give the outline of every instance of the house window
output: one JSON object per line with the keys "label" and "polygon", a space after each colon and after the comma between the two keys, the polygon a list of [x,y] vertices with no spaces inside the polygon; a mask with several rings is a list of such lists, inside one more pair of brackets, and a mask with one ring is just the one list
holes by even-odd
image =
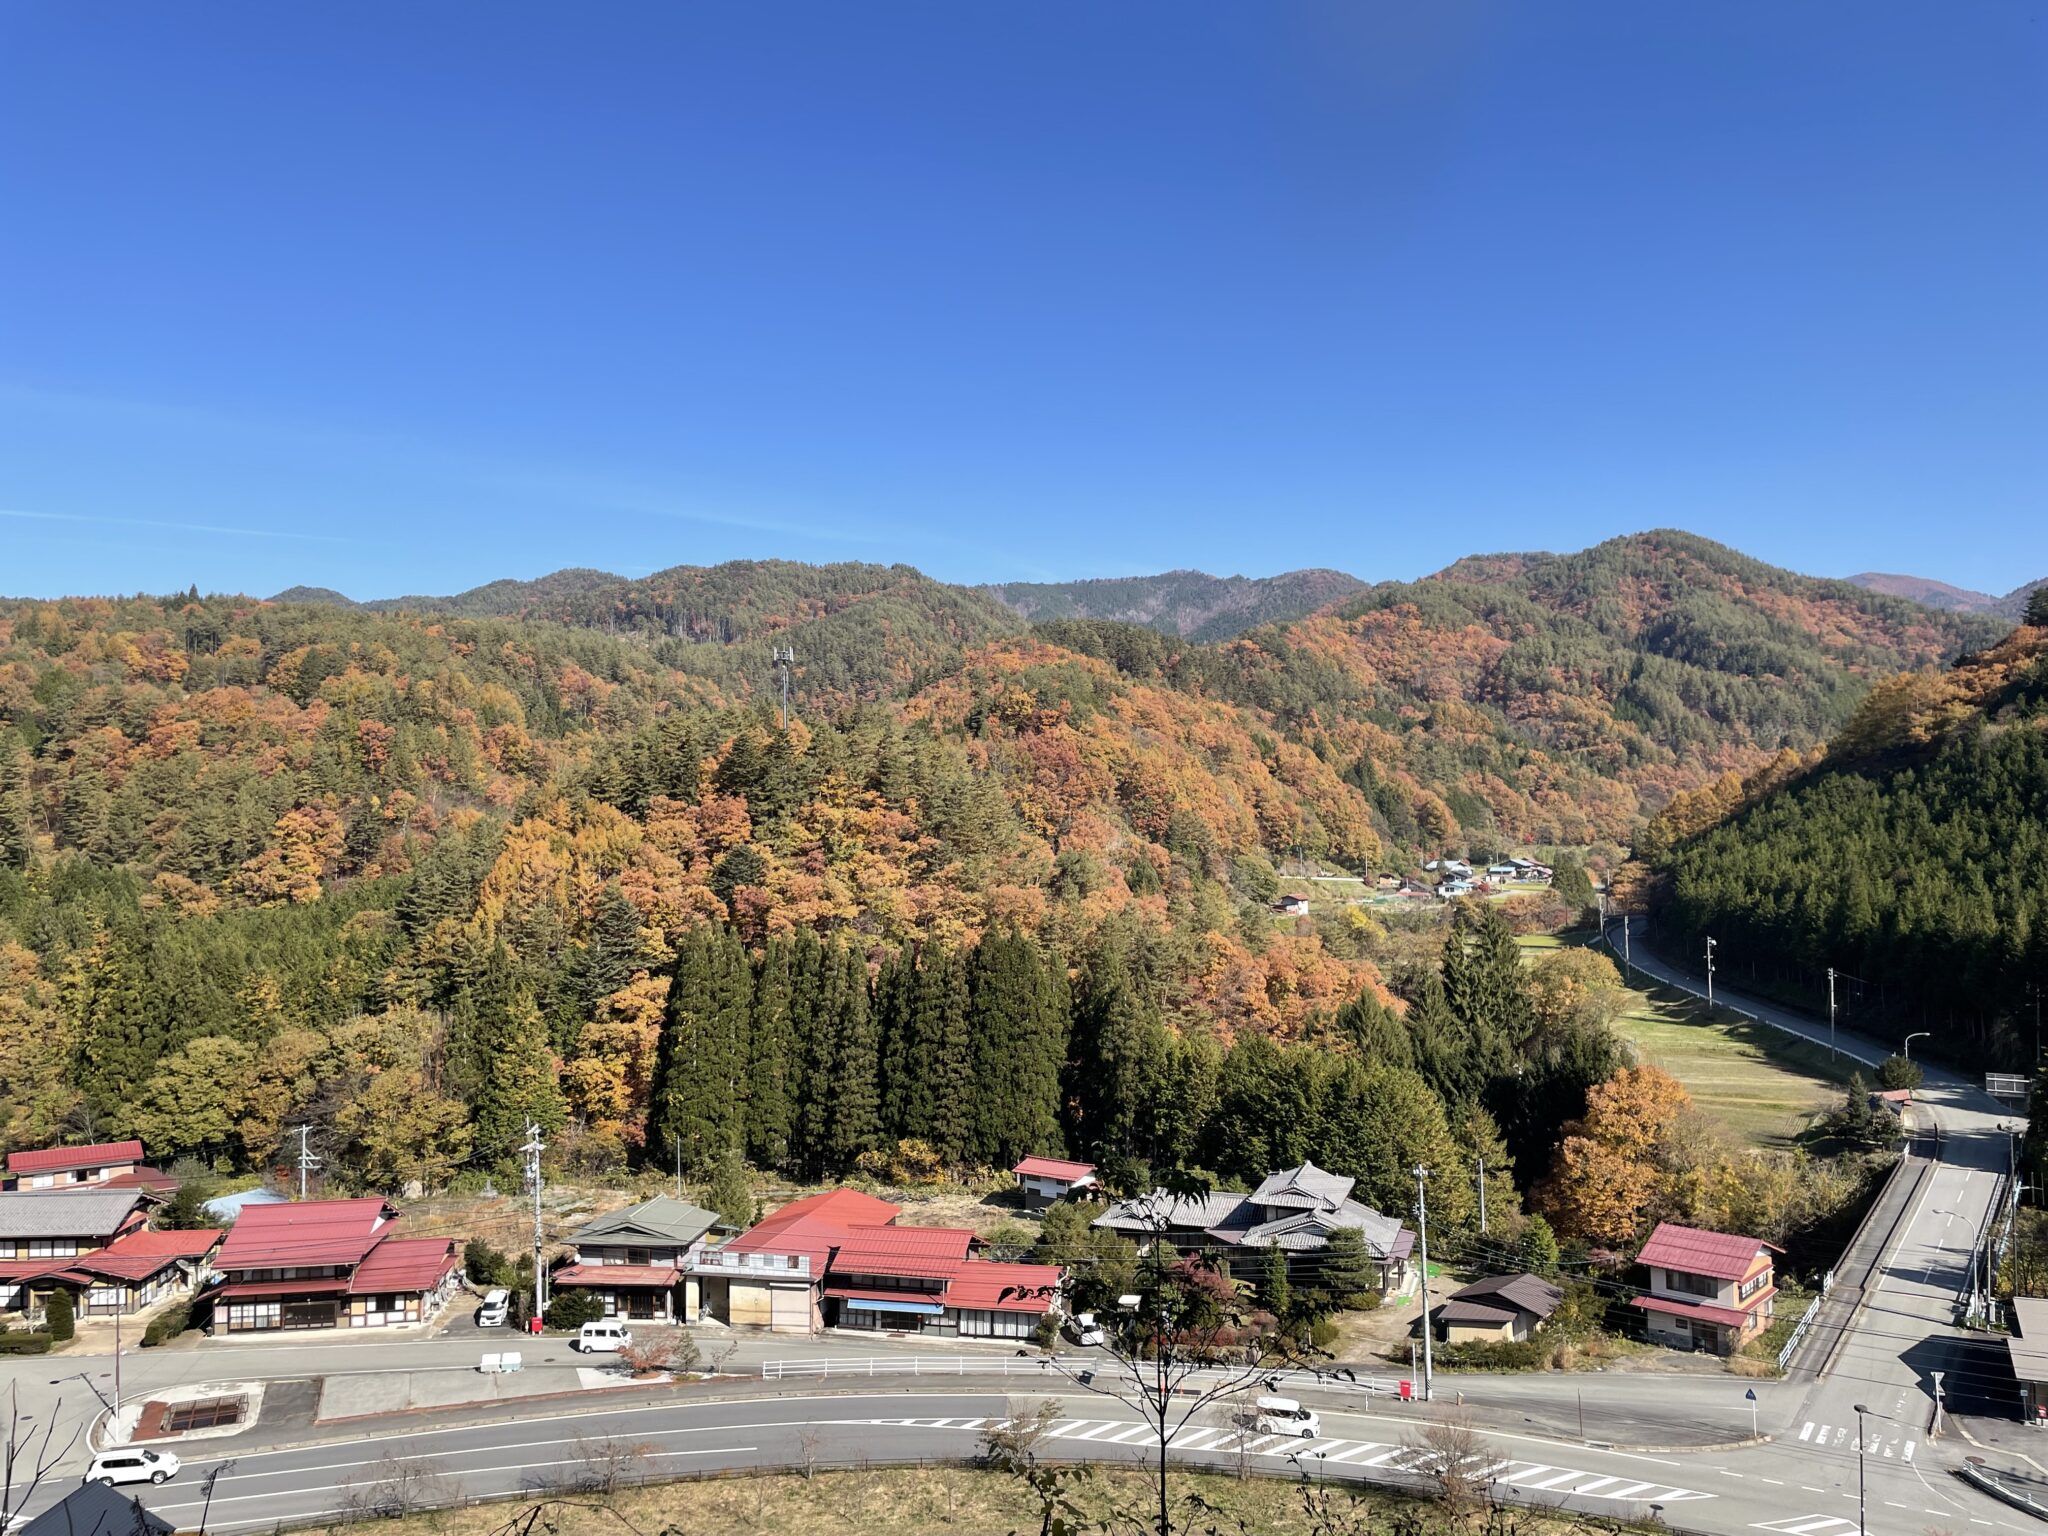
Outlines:
{"label": "house window", "polygon": [[1704,1296],[1712,1296],[1718,1293],[1719,1283],[1712,1277],[1673,1270],[1665,1270],[1666,1289],[1677,1293]]}
{"label": "house window", "polygon": [[1742,1283],[1737,1291],[1738,1300],[1746,1301],[1771,1284],[1772,1272],[1769,1268]]}
{"label": "house window", "polygon": [[51,1238],[49,1239],[32,1239],[29,1244],[28,1256],[32,1258],[49,1257],[65,1257],[74,1256],[79,1252],[76,1240],[71,1238]]}

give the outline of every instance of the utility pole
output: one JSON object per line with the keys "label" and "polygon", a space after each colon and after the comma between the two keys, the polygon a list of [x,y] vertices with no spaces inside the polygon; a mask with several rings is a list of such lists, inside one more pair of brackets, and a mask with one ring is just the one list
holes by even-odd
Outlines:
{"label": "utility pole", "polygon": [[1828,992],[1828,1013],[1830,1029],[1830,1048],[1831,1060],[1836,1059],[1836,970],[1830,966],[1827,970]]}
{"label": "utility pole", "polygon": [[1865,1404],[1855,1404],[1854,1409],[1858,1417],[1858,1493],[1859,1507],[1858,1536],[1867,1536],[1867,1516],[1864,1460],[1865,1442],[1864,1419],[1869,1410]]}
{"label": "utility pole", "polygon": [[795,658],[793,648],[778,646],[773,651],[773,665],[780,672],[781,692],[781,728],[786,733],[789,721],[789,696],[791,669]]}
{"label": "utility pole", "polygon": [[1422,1315],[1423,1386],[1422,1397],[1425,1402],[1433,1400],[1433,1360],[1432,1356],[1433,1324],[1430,1314],[1427,1236],[1426,1182],[1431,1173],[1426,1167],[1418,1165],[1412,1170],[1417,1178]]}
{"label": "utility pole", "polygon": [[295,1128],[301,1143],[297,1160],[298,1170],[298,1197],[302,1202],[308,1197],[308,1173],[322,1166],[322,1159],[310,1152],[309,1139],[311,1125],[303,1125]]}
{"label": "utility pole", "polygon": [[1714,952],[1717,941],[1711,937],[1706,937],[1705,944],[1706,985],[1706,999],[1710,1010],[1714,1005],[1713,979],[1714,973]]}
{"label": "utility pole", "polygon": [[1477,1160],[1479,1215],[1479,1223],[1482,1236],[1487,1235],[1486,1173],[1484,1159],[1481,1155]]}
{"label": "utility pole", "polygon": [[544,1317],[547,1304],[546,1288],[547,1282],[543,1251],[541,1154],[546,1146],[538,1123],[529,1122],[527,1127],[528,1141],[518,1149],[527,1155],[527,1174],[531,1189],[533,1206],[533,1236],[535,1317]]}
{"label": "utility pole", "polygon": [[673,1139],[672,1146],[675,1163],[676,1197],[680,1201],[684,1194],[682,1152],[679,1139]]}

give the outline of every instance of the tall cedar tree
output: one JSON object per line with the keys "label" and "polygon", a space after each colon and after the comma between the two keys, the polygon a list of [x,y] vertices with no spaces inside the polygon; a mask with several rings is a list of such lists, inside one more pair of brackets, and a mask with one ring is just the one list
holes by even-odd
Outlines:
{"label": "tall cedar tree", "polygon": [[682,944],[658,1054],[656,1123],[661,1147],[678,1150],[685,1170],[706,1178],[723,1152],[740,1149],[744,1137],[751,975],[738,935],[728,928],[705,926],[692,931]]}
{"label": "tall cedar tree", "polygon": [[829,1013],[830,982],[835,957],[811,929],[802,929],[795,935],[791,959],[791,1056],[793,1067],[792,1163],[807,1178],[823,1177],[829,1158],[832,1107],[835,1101],[839,1047],[837,1020]]}
{"label": "tall cedar tree", "polygon": [[503,1167],[517,1161],[517,1146],[526,1139],[528,1124],[538,1124],[544,1133],[560,1128],[567,1116],[546,1024],[530,993],[520,986],[505,1001],[479,1013],[486,1065],[480,1094],[473,1111],[476,1147],[487,1159]]}
{"label": "tall cedar tree", "polygon": [[767,944],[755,972],[749,1048],[745,1143],[749,1160],[765,1170],[789,1167],[795,1114],[795,1068],[792,1017],[792,943],[780,937]]}
{"label": "tall cedar tree", "polygon": [[967,1032],[974,1097],[972,1135],[976,1161],[1006,1168],[1024,1155],[1063,1152],[1060,1106],[1061,1076],[1068,1046],[1069,1006],[1064,969],[1049,964],[1033,939],[1016,933],[986,933],[967,961]]}
{"label": "tall cedar tree", "polygon": [[872,987],[872,1003],[880,1046],[879,1085],[882,1127],[889,1137],[922,1136],[923,1131],[910,1128],[929,1118],[929,1084],[924,1078],[925,1065],[916,1030],[917,945],[908,943],[884,954]]}
{"label": "tall cedar tree", "polygon": [[826,1155],[832,1170],[844,1172],[861,1153],[878,1147],[883,1140],[879,1086],[880,1046],[870,997],[864,957],[850,945],[834,945],[827,962],[827,1011],[837,1033]]}
{"label": "tall cedar tree", "polygon": [[1139,1182],[1140,1165],[1155,1161],[1158,1097],[1167,1035],[1154,1007],[1132,977],[1123,937],[1109,933],[1089,957],[1075,1009],[1068,1096],[1076,1111],[1078,1143],[1120,1183]]}

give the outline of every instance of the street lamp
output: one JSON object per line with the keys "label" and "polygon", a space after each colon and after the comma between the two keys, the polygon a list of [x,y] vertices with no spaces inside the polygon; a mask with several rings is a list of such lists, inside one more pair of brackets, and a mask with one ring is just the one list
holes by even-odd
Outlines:
{"label": "street lamp", "polygon": [[1910,1049],[1912,1040],[1919,1038],[1925,1038],[1931,1035],[1931,1031],[1920,1031],[1910,1033],[1906,1036],[1903,1044],[1902,1053],[1905,1060],[1910,1061]]}

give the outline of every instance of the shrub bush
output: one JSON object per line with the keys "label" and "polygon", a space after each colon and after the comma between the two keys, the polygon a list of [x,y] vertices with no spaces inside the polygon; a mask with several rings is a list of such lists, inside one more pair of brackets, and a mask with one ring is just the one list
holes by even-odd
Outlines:
{"label": "shrub bush", "polygon": [[10,1332],[0,1335],[0,1354],[42,1354],[48,1351],[53,1341],[48,1333]]}
{"label": "shrub bush", "polygon": [[176,1304],[162,1312],[147,1325],[141,1343],[144,1348],[157,1347],[181,1335],[190,1327],[190,1302]]}
{"label": "shrub bush", "polygon": [[602,1301],[595,1293],[587,1290],[576,1289],[564,1292],[551,1299],[544,1315],[545,1324],[550,1328],[562,1331],[575,1331],[585,1323],[601,1319],[605,1315]]}
{"label": "shrub bush", "polygon": [[71,1340],[75,1332],[75,1319],[74,1304],[69,1290],[58,1288],[51,1293],[45,1304],[47,1333],[52,1340],[59,1342]]}

